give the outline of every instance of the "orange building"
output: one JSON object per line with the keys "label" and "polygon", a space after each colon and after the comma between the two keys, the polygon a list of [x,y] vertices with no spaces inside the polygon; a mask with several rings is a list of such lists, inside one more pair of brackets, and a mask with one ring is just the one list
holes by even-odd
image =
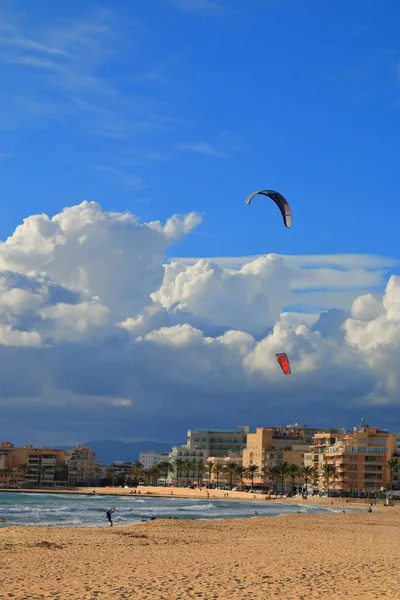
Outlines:
{"label": "orange building", "polygon": [[326,454],[329,447],[333,446],[344,439],[345,435],[347,435],[347,433],[344,429],[343,432],[330,433],[324,432],[319,432],[315,434],[313,438],[312,453],[312,466],[317,474],[320,473],[322,468],[326,461]]}
{"label": "orange building", "polygon": [[[331,483],[330,487],[334,489],[367,494],[371,492],[379,492],[381,487],[388,488],[390,476],[389,470],[385,468],[385,464],[395,451],[396,445],[396,435],[367,426],[361,427],[355,427],[353,433],[345,435],[343,439],[326,449],[324,455],[325,463],[336,466],[337,477]],[[320,486],[324,487],[324,482],[320,480]]]}
{"label": "orange building", "polygon": [[[309,444],[305,442],[300,432],[289,432],[285,429],[281,428],[257,428],[255,433],[249,433],[247,436],[247,443],[246,447],[243,451],[243,466],[257,465],[260,473],[260,476],[254,478],[254,484],[272,487],[273,483],[270,473],[270,469],[284,462],[291,464],[295,464],[300,468],[304,468],[304,456],[309,450]],[[302,484],[302,480],[297,478],[294,483],[297,485]],[[289,485],[289,481],[287,481],[285,486]]]}

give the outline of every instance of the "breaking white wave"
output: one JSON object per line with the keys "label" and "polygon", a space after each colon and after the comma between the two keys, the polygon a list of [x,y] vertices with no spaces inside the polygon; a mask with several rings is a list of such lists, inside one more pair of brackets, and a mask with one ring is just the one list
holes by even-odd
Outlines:
{"label": "breaking white wave", "polygon": [[[4,525],[30,525],[76,527],[95,527],[108,526],[106,511],[111,505],[117,507],[112,519],[116,525],[141,522],[150,518],[206,519],[245,518],[255,516],[256,512],[258,516],[274,516],[287,513],[296,513],[341,512],[341,510],[331,507],[321,507],[292,504],[259,502],[212,500],[161,497],[143,498],[120,496],[88,496],[84,495],[5,493],[0,493],[0,515],[6,519]],[[350,508],[345,511],[358,511]]]}

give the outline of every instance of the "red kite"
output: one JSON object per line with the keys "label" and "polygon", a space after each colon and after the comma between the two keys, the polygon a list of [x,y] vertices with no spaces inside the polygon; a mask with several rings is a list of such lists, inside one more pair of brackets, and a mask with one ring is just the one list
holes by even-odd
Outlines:
{"label": "red kite", "polygon": [[280,365],[283,372],[287,375],[291,374],[291,370],[289,360],[286,353],[278,353],[280,354],[276,354],[276,356],[277,360]]}

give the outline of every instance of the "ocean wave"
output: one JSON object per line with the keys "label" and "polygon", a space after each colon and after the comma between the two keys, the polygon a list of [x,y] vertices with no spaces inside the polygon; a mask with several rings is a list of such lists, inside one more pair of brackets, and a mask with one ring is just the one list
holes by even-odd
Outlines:
{"label": "ocean wave", "polygon": [[201,511],[205,511],[219,508],[216,504],[210,503],[208,504],[194,504],[190,506],[185,506],[179,507],[175,510],[180,511],[194,511],[192,510]]}
{"label": "ocean wave", "polygon": [[[160,518],[175,517],[180,519],[219,520],[228,518],[253,517],[257,510],[258,516],[271,517],[284,513],[289,514],[299,512],[303,514],[339,512],[343,510],[333,506],[323,507],[294,504],[256,502],[252,503],[240,501],[227,501],[216,499],[210,500],[193,498],[153,497],[101,496],[74,495],[30,494],[14,494],[4,495],[0,494],[0,514],[6,518],[6,525],[35,525],[69,527],[108,527],[105,511],[110,506],[117,506],[113,519],[117,527],[129,523],[137,523],[152,517]],[[358,509],[345,509],[351,513]]]}

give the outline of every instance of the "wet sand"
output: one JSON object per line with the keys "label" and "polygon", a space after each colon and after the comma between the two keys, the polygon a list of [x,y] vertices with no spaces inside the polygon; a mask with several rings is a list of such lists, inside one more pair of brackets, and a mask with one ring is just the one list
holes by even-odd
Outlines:
{"label": "wet sand", "polygon": [[84,600],[98,598],[109,600],[180,600],[184,599],[225,600],[279,599],[290,600],[341,600],[400,599],[400,510],[396,507],[371,513],[299,514],[218,521],[181,521],[164,519],[128,526],[108,528],[7,527],[0,529],[0,598],[23,600],[49,599],[54,600]]}

